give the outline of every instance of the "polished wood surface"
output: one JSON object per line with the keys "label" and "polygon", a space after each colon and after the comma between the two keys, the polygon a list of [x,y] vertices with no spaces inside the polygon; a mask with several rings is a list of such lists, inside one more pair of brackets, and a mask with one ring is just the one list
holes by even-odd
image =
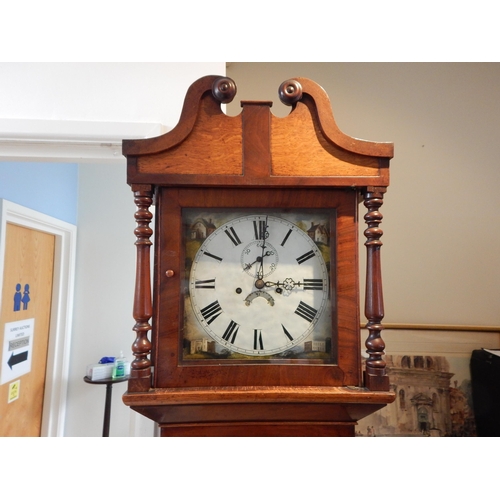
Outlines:
{"label": "polished wood surface", "polygon": [[314,403],[321,404],[344,403],[352,403],[354,399],[360,404],[368,404],[376,402],[387,403],[393,399],[393,394],[389,391],[371,391],[363,387],[301,386],[240,386],[236,387],[226,386],[213,386],[209,387],[161,388],[150,390],[147,400],[143,400],[144,394],[127,392],[125,399],[130,405],[155,406],[198,405],[220,403],[224,404],[277,403],[281,404]]}
{"label": "polished wood surface", "polygon": [[137,252],[135,289],[133,311],[133,316],[136,321],[134,328],[136,335],[132,348],[134,359],[131,364],[129,390],[136,391],[147,391],[151,382],[151,364],[150,355],[152,346],[148,336],[151,326],[149,322],[152,315],[151,281],[150,274],[150,255],[151,237],[153,232],[150,226],[152,215],[149,209],[152,203],[152,190],[150,186],[133,185],[134,200],[138,209],[135,214],[137,226],[135,231]]}
{"label": "polished wood surface", "polygon": [[374,392],[364,388],[346,387],[262,387],[249,386],[245,387],[228,387],[157,389],[151,390],[148,395],[128,393],[124,395],[124,401],[141,414],[157,422],[160,426],[162,436],[353,436],[358,420],[381,408],[394,400],[394,394],[390,392]]}
{"label": "polished wood surface", "polygon": [[332,422],[312,423],[308,422],[300,423],[273,423],[271,426],[261,422],[240,422],[228,424],[211,424],[207,425],[198,423],[194,424],[166,425],[160,425],[160,433],[161,437],[275,437],[355,437],[355,427],[351,424],[334,423]]}
{"label": "polished wood surface", "polygon": [[[389,182],[389,161],[393,154],[393,143],[369,142],[350,137],[339,130],[334,120],[329,99],[324,90],[314,82],[305,78],[290,80],[287,86],[300,89],[297,100],[284,99],[285,103],[292,106],[292,112],[285,118],[275,118],[271,112],[271,103],[267,101],[242,101],[243,112],[235,117],[225,116],[212,90],[230,79],[224,77],[208,76],[194,82],[187,93],[179,124],[171,131],[157,138],[123,141],[123,153],[128,159],[128,183],[135,184],[201,186],[255,186],[284,187],[315,186],[319,187],[334,186],[360,187],[371,186],[387,186]],[[252,164],[252,156],[259,159]],[[270,162],[273,175],[269,175]]]}
{"label": "polished wood surface", "polygon": [[382,357],[384,353],[385,345],[381,335],[383,328],[381,322],[384,316],[380,251],[382,244],[380,240],[383,233],[379,226],[382,220],[382,215],[378,210],[382,205],[385,188],[378,188],[368,187],[364,193],[364,204],[368,210],[364,217],[368,227],[364,232],[367,239],[365,245],[367,249],[366,283],[365,315],[368,320],[366,327],[369,331],[369,335],[365,343],[369,357],[366,362],[366,366],[364,383],[370,390],[389,390],[389,380],[385,370],[386,364]]}
{"label": "polished wood surface", "polygon": [[[351,190],[296,190],[242,189],[238,190],[209,188],[204,190],[176,188],[160,188],[157,195],[157,210],[158,220],[168,221],[169,231],[158,231],[156,240],[155,297],[155,307],[153,341],[156,347],[154,357],[154,387],[266,385],[296,386],[315,385],[327,386],[362,385],[360,358],[358,262],[357,255],[356,192]],[[333,209],[336,215],[333,252],[337,268],[334,279],[337,311],[332,317],[337,357],[337,364],[320,366],[289,364],[229,364],[217,366],[179,364],[180,353],[179,336],[179,320],[183,315],[180,293],[181,283],[189,277],[183,275],[184,257],[179,251],[181,230],[181,208],[186,207],[258,207],[263,208],[300,207],[307,206],[311,208],[319,207]],[[173,277],[165,277],[168,270],[173,270]]]}
{"label": "polished wood surface", "polygon": [[[393,144],[366,141],[347,136],[336,125],[328,96],[318,84],[306,78],[293,78],[282,83],[278,91],[281,100],[292,108],[287,118],[275,118],[270,101],[242,101],[242,113],[235,117],[226,116],[220,106],[236,97],[236,83],[224,76],[206,76],[194,82],[188,90],[179,122],[173,130],[157,138],[123,141],[123,153],[127,158],[127,181],[132,188],[138,209],[136,213],[137,263],[134,313],[136,337],[132,347],[134,356],[125,404],[159,423],[163,435],[354,435],[356,421],[393,400],[383,358],[385,346],[382,337],[383,302],[380,253],[382,236],[380,207],[389,181],[389,162],[393,155]],[[332,364],[252,363],[201,364],[181,362],[180,330],[184,313],[180,289],[184,279],[181,212],[184,207],[203,207],[279,209],[324,208],[335,213],[331,279],[335,286],[335,298],[332,313],[336,360]],[[365,373],[361,373],[358,250],[358,205],[362,199],[365,205],[367,263],[365,312],[369,334],[366,343],[368,357]],[[156,207],[153,291],[151,296],[150,258],[152,214],[149,210],[154,198]]]}

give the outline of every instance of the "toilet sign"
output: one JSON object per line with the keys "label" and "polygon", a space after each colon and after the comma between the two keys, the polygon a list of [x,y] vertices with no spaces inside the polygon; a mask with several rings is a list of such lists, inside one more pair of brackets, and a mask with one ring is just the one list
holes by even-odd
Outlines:
{"label": "toilet sign", "polygon": [[22,320],[5,324],[4,333],[1,367],[0,385],[6,383],[31,371],[31,364],[33,348],[34,324],[34,318]]}

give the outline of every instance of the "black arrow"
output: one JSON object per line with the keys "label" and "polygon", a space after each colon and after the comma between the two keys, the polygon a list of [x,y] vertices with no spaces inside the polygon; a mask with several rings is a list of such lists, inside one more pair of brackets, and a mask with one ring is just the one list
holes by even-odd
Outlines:
{"label": "black arrow", "polygon": [[15,355],[12,352],[10,359],[8,360],[8,364],[12,371],[12,367],[15,365],[25,361],[28,359],[28,351],[25,351]]}

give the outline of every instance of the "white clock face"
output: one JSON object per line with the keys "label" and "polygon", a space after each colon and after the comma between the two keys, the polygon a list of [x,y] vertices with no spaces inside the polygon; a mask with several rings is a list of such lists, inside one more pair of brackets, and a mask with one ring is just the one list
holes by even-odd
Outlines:
{"label": "white clock face", "polygon": [[[206,228],[205,238],[193,260],[189,280],[189,291],[192,309],[202,330],[219,346],[229,351],[251,356],[266,356],[285,352],[304,343],[325,315],[329,301],[329,273],[316,236],[311,236],[294,223],[281,217],[263,214],[250,214],[234,218],[220,225]],[[308,348],[313,349],[312,343]]]}

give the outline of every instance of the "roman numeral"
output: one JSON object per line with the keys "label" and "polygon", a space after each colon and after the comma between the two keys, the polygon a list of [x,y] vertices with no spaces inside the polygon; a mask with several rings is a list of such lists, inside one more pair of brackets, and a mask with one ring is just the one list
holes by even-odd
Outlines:
{"label": "roman numeral", "polygon": [[219,301],[215,301],[213,302],[202,309],[200,311],[203,317],[207,322],[207,324],[210,324],[221,314],[222,310],[218,302]]}
{"label": "roman numeral", "polygon": [[263,342],[262,337],[261,330],[254,329],[254,350],[264,350]]}
{"label": "roman numeral", "polygon": [[282,327],[285,334],[291,342],[292,340],[293,342],[293,337],[291,335],[284,326],[282,323]]}
{"label": "roman numeral", "polygon": [[224,260],[223,259],[215,255],[205,251],[203,251],[204,255],[205,255],[216,260],[220,261]]}
{"label": "roman numeral", "polygon": [[310,250],[301,256],[296,259],[299,265],[310,259],[315,255],[313,250]]}
{"label": "roman numeral", "polygon": [[242,243],[241,242],[233,227],[229,227],[231,228],[227,229],[224,231],[225,233],[229,238],[235,246],[237,246]]}
{"label": "roman numeral", "polygon": [[292,229],[289,229],[289,230],[285,236],[282,242],[281,241],[281,246],[283,247],[288,239],[292,231]]}
{"label": "roman numeral", "polygon": [[323,279],[304,279],[304,290],[323,290]]}
{"label": "roman numeral", "polygon": [[296,314],[310,322],[312,322],[318,311],[304,302],[300,301],[299,305],[295,311],[295,315]]}
{"label": "roman numeral", "polygon": [[207,280],[196,280],[195,283],[195,288],[198,289],[215,289],[215,279],[209,279]]}
{"label": "roman numeral", "polygon": [[262,240],[266,239],[266,230],[267,228],[266,221],[258,220],[260,221],[253,221],[255,239],[258,240]]}
{"label": "roman numeral", "polygon": [[232,320],[231,320],[222,338],[227,341],[228,341],[233,344],[234,344],[235,339],[238,332],[239,325]]}

